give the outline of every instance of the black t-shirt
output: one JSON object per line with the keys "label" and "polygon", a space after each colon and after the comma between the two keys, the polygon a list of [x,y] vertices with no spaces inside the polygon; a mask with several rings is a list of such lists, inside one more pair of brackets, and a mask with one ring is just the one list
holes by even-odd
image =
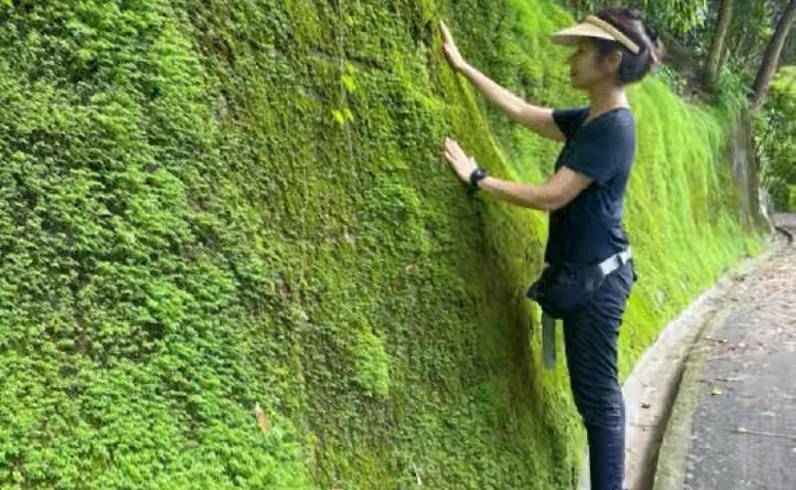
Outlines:
{"label": "black t-shirt", "polygon": [[627,248],[629,243],[622,226],[623,199],[636,148],[635,122],[631,111],[626,108],[617,108],[604,113],[583,125],[589,113],[589,107],[553,111],[553,117],[557,125],[566,137],[566,143],[556,163],[556,171],[562,166],[566,166],[591,178],[593,182],[568,204],[550,214],[549,236],[545,256],[546,262],[564,267],[577,268],[596,264]]}

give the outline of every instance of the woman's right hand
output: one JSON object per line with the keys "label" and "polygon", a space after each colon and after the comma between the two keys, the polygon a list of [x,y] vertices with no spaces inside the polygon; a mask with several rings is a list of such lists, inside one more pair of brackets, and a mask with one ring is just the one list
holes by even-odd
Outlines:
{"label": "woman's right hand", "polygon": [[446,56],[453,68],[460,70],[464,67],[466,63],[459,51],[447,27],[443,21],[440,21],[440,26],[443,37],[443,50]]}

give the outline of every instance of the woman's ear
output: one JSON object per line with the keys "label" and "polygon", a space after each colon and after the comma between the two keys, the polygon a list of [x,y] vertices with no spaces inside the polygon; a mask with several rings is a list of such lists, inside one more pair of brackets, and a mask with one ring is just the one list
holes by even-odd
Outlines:
{"label": "woman's ear", "polygon": [[620,51],[612,51],[606,58],[606,62],[612,71],[619,73],[621,65],[623,58],[623,53]]}

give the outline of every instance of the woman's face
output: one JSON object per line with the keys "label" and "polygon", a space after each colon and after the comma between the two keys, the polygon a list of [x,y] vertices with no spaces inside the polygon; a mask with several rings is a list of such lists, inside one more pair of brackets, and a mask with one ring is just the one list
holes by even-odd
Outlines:
{"label": "woman's face", "polygon": [[613,83],[617,80],[619,64],[621,61],[621,54],[603,56],[600,55],[595,45],[587,38],[578,42],[576,46],[576,51],[567,59],[570,66],[571,83],[574,88],[587,90],[607,82]]}

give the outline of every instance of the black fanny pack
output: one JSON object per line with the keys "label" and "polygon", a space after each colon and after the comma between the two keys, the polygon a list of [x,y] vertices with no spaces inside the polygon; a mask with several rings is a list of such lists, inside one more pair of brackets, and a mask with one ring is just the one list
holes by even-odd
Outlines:
{"label": "black fanny pack", "polygon": [[553,265],[549,265],[543,270],[539,279],[530,286],[526,296],[537,302],[545,313],[554,318],[560,319],[570,312],[586,304],[593,294],[595,290],[599,288],[606,276],[618,269],[633,258],[629,248],[624,251],[616,254],[596,265],[576,270]]}

